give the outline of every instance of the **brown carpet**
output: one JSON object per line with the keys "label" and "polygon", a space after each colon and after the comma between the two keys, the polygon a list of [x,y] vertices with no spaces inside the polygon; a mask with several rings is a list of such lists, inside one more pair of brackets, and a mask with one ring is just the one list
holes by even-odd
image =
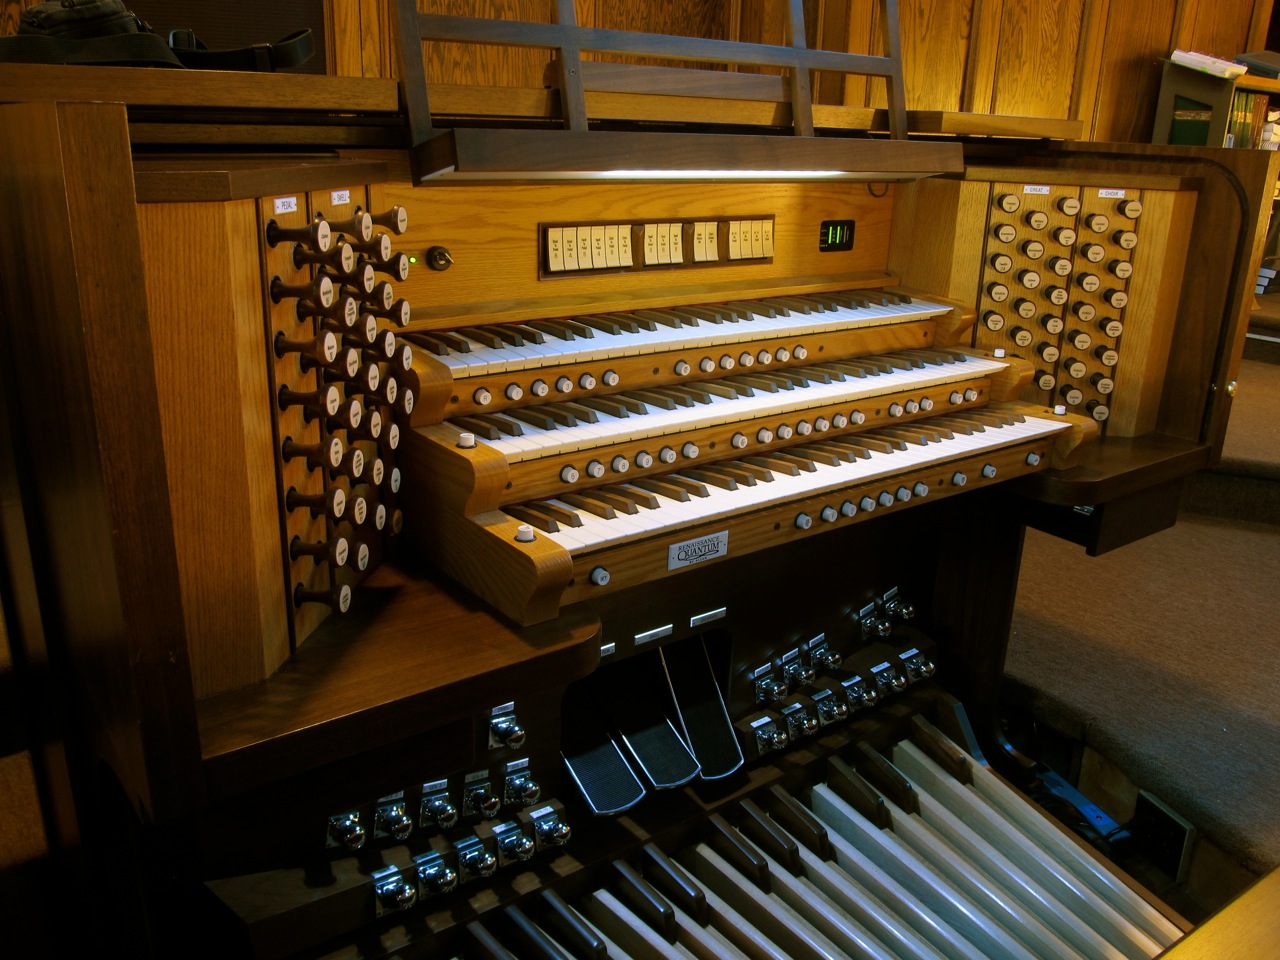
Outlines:
{"label": "brown carpet", "polygon": [[[1213,484],[1208,500],[1186,496],[1177,526],[1100,557],[1088,558],[1081,548],[1033,531],[1028,532],[1006,672],[1014,683],[1032,691],[1040,718],[1098,750],[1139,786],[1150,790],[1197,826],[1202,834],[1254,873],[1280,866],[1280,528],[1263,505],[1263,498],[1279,496],[1280,458],[1280,366],[1246,362],[1220,468],[1193,479]],[[1215,515],[1191,511],[1207,506]]]}

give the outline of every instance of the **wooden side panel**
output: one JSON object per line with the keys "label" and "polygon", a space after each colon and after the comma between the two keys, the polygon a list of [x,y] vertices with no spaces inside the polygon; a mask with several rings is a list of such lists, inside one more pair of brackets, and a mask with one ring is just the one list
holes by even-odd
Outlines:
{"label": "wooden side panel", "polygon": [[977,290],[987,215],[989,186],[978,182],[932,178],[899,188],[889,260],[890,269],[900,277],[904,286],[923,290],[971,305],[977,303]]}
{"label": "wooden side panel", "polygon": [[37,103],[0,106],[0,189],[7,214],[0,229],[0,262],[4,262],[8,354],[29,359],[12,370],[32,493],[30,537],[42,545],[39,577],[50,632],[65,642],[74,661],[86,715],[101,734],[100,755],[109,758],[134,804],[158,816],[189,808],[200,799],[199,752],[163,449],[152,425],[159,400],[153,370],[146,307],[138,293],[145,286],[125,114],[122,105]]}
{"label": "wooden side panel", "polygon": [[1265,1],[1225,4],[1208,0],[1182,0],[1177,7],[1172,47],[1193,50],[1228,59],[1245,49],[1249,38],[1255,6],[1265,5]]}
{"label": "wooden side panel", "polygon": [[198,698],[263,679],[288,657],[289,646],[276,501],[270,394],[263,328],[256,214],[251,200],[231,203],[141,204],[139,213],[156,370],[161,435],[165,448],[194,689]]}
{"label": "wooden side panel", "polygon": [[1115,372],[1118,396],[1106,429],[1111,436],[1140,436],[1155,430],[1164,373],[1168,363],[1184,268],[1196,203],[1195,194],[1149,191],[1145,193],[1140,245],[1134,250],[1130,307],[1125,314],[1125,330]]}
{"label": "wooden side panel", "polygon": [[[449,43],[427,43],[424,48],[425,65],[428,83],[458,83],[541,88],[545,71],[551,52],[530,48],[516,48]],[[554,3],[548,0],[423,0],[419,4],[420,13],[494,18],[546,23],[553,22]]]}

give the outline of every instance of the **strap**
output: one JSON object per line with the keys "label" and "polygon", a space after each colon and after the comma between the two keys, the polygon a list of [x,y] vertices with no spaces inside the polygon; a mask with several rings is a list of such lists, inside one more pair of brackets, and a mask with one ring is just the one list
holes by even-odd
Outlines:
{"label": "strap", "polygon": [[255,44],[248,47],[220,50],[210,50],[189,30],[173,30],[169,36],[169,46],[182,65],[192,69],[270,72],[298,65],[307,61],[314,53],[311,29],[298,30],[273,44]]}
{"label": "strap", "polygon": [[158,35],[146,33],[127,33],[80,39],[41,36],[26,34],[0,38],[0,61],[26,63],[59,63],[183,67],[182,63]]}

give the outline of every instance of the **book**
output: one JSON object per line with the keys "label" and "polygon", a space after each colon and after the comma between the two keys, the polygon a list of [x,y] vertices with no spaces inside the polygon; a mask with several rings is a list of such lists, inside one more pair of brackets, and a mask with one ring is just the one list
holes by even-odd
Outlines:
{"label": "book", "polygon": [[1229,79],[1233,79],[1246,73],[1247,67],[1243,64],[1210,56],[1202,53],[1175,49],[1169,58],[1175,63],[1213,75]]}
{"label": "book", "polygon": [[1280,79],[1280,53],[1265,50],[1259,51],[1235,54],[1234,60],[1239,63],[1245,65],[1249,74],[1274,79]]}
{"label": "book", "polygon": [[1168,143],[1200,146],[1207,145],[1208,136],[1213,114],[1210,105],[1179,95],[1175,95]]}

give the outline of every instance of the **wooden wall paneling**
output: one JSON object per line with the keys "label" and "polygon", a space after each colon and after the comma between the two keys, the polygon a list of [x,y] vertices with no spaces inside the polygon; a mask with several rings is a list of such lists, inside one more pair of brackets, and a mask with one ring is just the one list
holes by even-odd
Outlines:
{"label": "wooden wall paneling", "polygon": [[1005,0],[1000,31],[1000,52],[997,60],[990,112],[1001,115],[1064,118],[1069,115],[1072,98],[1071,82],[1074,76],[1082,19],[1083,0]]}
{"label": "wooden wall paneling", "polygon": [[392,78],[397,76],[394,52],[396,40],[388,0],[325,0],[325,17],[328,73],[340,76],[351,76]]}
{"label": "wooden wall paneling", "polygon": [[1105,40],[1099,65],[1099,88],[1092,139],[1117,142],[1149,142],[1159,86],[1160,72],[1156,63],[1170,53],[1176,0],[1144,0],[1140,3],[1109,4]]}
{"label": "wooden wall paneling", "polygon": [[1221,3],[1216,0],[1178,0],[1175,10],[1171,48],[1193,50],[1228,59],[1245,49],[1255,25],[1255,7],[1259,2],[1265,4],[1266,0],[1228,4]]}
{"label": "wooden wall paneling", "polygon": [[[550,50],[437,42],[427,42],[424,53],[428,83],[460,83],[486,86],[543,87],[545,69],[550,59]],[[458,16],[485,17],[543,23],[554,23],[554,0],[419,0],[419,12]]]}
{"label": "wooden wall paneling", "polygon": [[[849,3],[846,15],[845,35],[847,52],[863,54],[878,54],[882,52],[883,44],[876,45],[874,31],[878,18],[874,15],[879,5],[868,0]],[[869,106],[871,91],[871,78],[861,75],[849,74],[844,76],[842,85],[844,106]],[[904,30],[902,37],[904,52],[913,44],[914,38],[907,35]],[[910,84],[906,83],[909,104]]]}
{"label": "wooden wall paneling", "polygon": [[[730,40],[730,19],[734,12],[728,0],[713,0],[692,4],[638,4],[615,0],[581,0],[576,7],[579,25],[604,29],[627,30],[647,33]],[[631,57],[609,54],[584,53],[582,59],[668,66],[687,66],[723,70],[726,66],[651,58]]]}
{"label": "wooden wall paneling", "polygon": [[1267,41],[1274,12],[1274,0],[1255,0],[1253,7],[1253,13],[1244,47],[1239,52],[1257,51],[1267,49]]}
{"label": "wooden wall paneling", "polygon": [[201,697],[264,679],[288,657],[290,647],[282,569],[271,416],[272,399],[267,377],[257,219],[253,202],[141,204],[138,208],[159,402],[159,434],[164,441],[194,693]]}
{"label": "wooden wall paneling", "polygon": [[1099,104],[1101,69],[1106,39],[1106,32],[1111,0],[1085,0],[1083,9],[1079,43],[1077,47],[1076,67],[1071,86],[1070,118],[1080,121],[1083,125],[1083,134],[1086,139],[1092,138]]}
{"label": "wooden wall paneling", "polygon": [[969,39],[961,97],[961,110],[974,113],[990,113],[992,108],[995,80],[1000,53],[1001,31],[1005,0],[972,0]]}
{"label": "wooden wall paneling", "polygon": [[[910,110],[960,110],[970,38],[970,8],[968,3],[957,3],[946,0],[910,0],[899,3],[899,13],[906,106]],[[874,80],[869,83],[873,105],[878,107],[886,104],[886,88],[883,82]],[[883,51],[878,14],[875,20],[874,46],[877,52]]]}
{"label": "wooden wall paneling", "polygon": [[121,104],[56,104],[48,102],[0,106],[0,186],[7,215],[0,230],[0,260],[5,266],[6,316],[24,318],[6,329],[12,355],[48,361],[23,363],[13,370],[21,417],[32,446],[25,457],[31,472],[30,537],[41,545],[39,576],[46,628],[65,643],[76,664],[74,678],[87,722],[95,730],[97,755],[109,759],[133,805],[159,818],[193,808],[202,797],[199,750],[164,457],[154,418],[158,402],[146,308],[140,293],[145,285],[125,113]]}

